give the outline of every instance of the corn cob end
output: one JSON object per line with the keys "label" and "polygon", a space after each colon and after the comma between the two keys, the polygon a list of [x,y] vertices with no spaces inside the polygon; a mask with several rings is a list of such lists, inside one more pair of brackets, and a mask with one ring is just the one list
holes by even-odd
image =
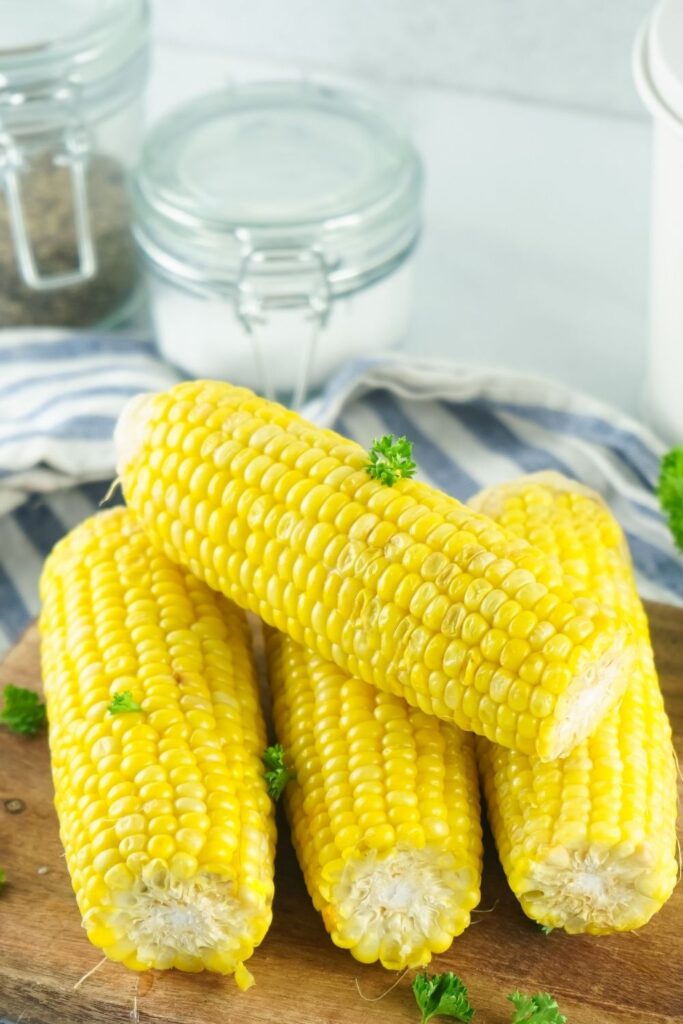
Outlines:
{"label": "corn cob end", "polygon": [[[614,614],[611,609],[600,607],[588,596],[577,596],[573,603],[580,614],[591,615],[598,632],[603,628],[606,641],[599,652],[594,649],[592,661],[576,664],[571,681],[558,697],[555,713],[542,724],[535,753],[544,762],[566,757],[578,744],[591,735],[606,716],[619,702],[628,684],[636,659],[636,650],[630,625],[623,622],[616,628]],[[497,485],[479,492],[467,502],[472,508],[498,522],[501,518],[507,496],[523,493],[528,488],[545,489],[549,496],[559,492],[574,492],[602,501],[595,493],[556,472],[546,471],[523,476],[508,484]],[[618,549],[622,557],[628,559],[628,550],[621,536]],[[528,537],[532,544],[543,547],[543,538]],[[571,567],[563,566],[571,582]],[[580,654],[580,648],[573,652],[575,657]]]}
{"label": "corn cob end", "polygon": [[243,963],[264,936],[254,934],[254,922],[242,900],[235,896],[232,882],[212,872],[203,872],[184,879],[182,871],[174,871],[164,860],[156,859],[147,863],[138,877],[133,880],[124,865],[114,869],[109,874],[119,873],[121,888],[117,888],[117,879],[107,876],[110,892],[106,906],[93,907],[84,913],[83,925],[91,942],[103,950],[108,957],[134,970],[177,968],[191,973],[206,969],[223,974],[234,974],[239,987],[248,980]]}
{"label": "corn cob end", "polygon": [[577,745],[593,733],[611,709],[617,705],[626,688],[635,659],[635,651],[630,642],[631,632],[627,628],[615,630],[613,641],[598,660],[575,675],[567,689],[558,699],[555,718],[548,721],[548,728],[541,727],[536,755],[545,762],[567,757]]}
{"label": "corn cob end", "polygon": [[[540,924],[570,933],[607,934],[611,932],[633,930],[643,926],[660,908],[670,895],[676,883],[675,856],[670,857],[670,871],[655,874],[653,867],[662,860],[660,853],[644,845],[629,848],[628,844],[594,843],[583,843],[572,850],[563,845],[551,848],[543,859],[530,865],[521,889],[517,890],[524,913]],[[511,878],[513,888],[518,884]]]}
{"label": "corn cob end", "polygon": [[329,892],[330,901],[323,911],[324,920],[336,946],[348,949],[357,960],[364,963],[379,962],[389,970],[424,967],[434,954],[442,953],[451,945],[453,938],[464,931],[470,920],[470,911],[479,901],[478,879],[465,867],[459,867],[450,853],[434,848],[418,848],[402,844],[388,851],[370,850],[347,861]]}

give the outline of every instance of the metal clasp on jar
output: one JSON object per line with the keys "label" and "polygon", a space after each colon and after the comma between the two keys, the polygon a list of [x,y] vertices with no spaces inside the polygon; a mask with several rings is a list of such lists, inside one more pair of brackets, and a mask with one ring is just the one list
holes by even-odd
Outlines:
{"label": "metal clasp on jar", "polygon": [[[77,266],[71,271],[49,274],[41,274],[27,224],[22,197],[21,175],[30,173],[31,160],[24,147],[5,125],[0,110],[0,186],[4,191],[8,208],[9,222],[19,272],[25,285],[37,291],[51,291],[79,284],[93,277],[97,271],[97,259],[92,235],[89,211],[86,176],[87,162],[91,147],[89,135],[77,119],[77,102],[71,90],[66,88],[53,98],[60,100],[67,124],[60,134],[58,143],[54,148],[52,159],[55,166],[64,166],[68,171],[71,185],[77,258]],[[19,105],[25,98],[21,94],[1,95],[2,102],[11,108]]]}
{"label": "metal clasp on jar", "polygon": [[306,398],[310,373],[315,356],[321,330],[329,317],[331,306],[331,296],[327,264],[322,253],[315,249],[278,247],[257,249],[245,247],[236,284],[236,314],[253,341],[255,357],[264,392],[267,397],[274,398],[276,391],[264,353],[263,332],[271,324],[270,312],[280,310],[302,310],[305,327],[292,401],[293,408],[300,408]]}

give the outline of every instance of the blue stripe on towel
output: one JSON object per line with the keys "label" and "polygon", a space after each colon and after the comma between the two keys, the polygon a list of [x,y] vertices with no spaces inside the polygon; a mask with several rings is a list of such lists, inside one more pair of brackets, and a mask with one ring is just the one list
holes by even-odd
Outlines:
{"label": "blue stripe on towel", "polygon": [[[56,395],[40,404],[39,414],[60,405],[67,405],[80,402],[84,399],[118,397],[127,398],[139,393],[139,386],[133,385],[118,385],[79,389],[75,391]],[[33,421],[38,413],[34,410],[13,417],[15,422]],[[67,408],[64,416],[72,417],[73,413]],[[51,434],[53,427],[49,428]],[[113,422],[113,416],[109,422]],[[9,438],[14,436],[10,433]]]}
{"label": "blue stripe on towel", "polygon": [[28,624],[31,618],[30,612],[26,606],[22,597],[14,582],[0,561],[0,613],[4,627],[10,636],[17,638]]}
{"label": "blue stripe on towel", "polygon": [[448,403],[441,403],[442,407],[474,434],[483,445],[499,452],[518,464],[525,473],[529,473],[552,469],[571,477],[575,476],[570,468],[558,458],[546,450],[536,447],[521,439],[483,404],[478,401],[469,405]]}
{"label": "blue stripe on towel", "polygon": [[[111,437],[115,420],[112,416],[82,415],[56,425],[49,430],[50,436],[66,440],[106,440]],[[46,436],[43,429],[14,434],[3,440],[3,444],[9,442],[13,443],[29,441]]]}
{"label": "blue stripe on towel", "polygon": [[631,500],[630,503],[637,512],[639,514],[663,524],[666,520],[664,515],[659,508],[651,507],[641,502],[635,500]]}
{"label": "blue stripe on towel", "polygon": [[12,514],[15,522],[42,555],[46,556],[66,531],[66,527],[58,518],[47,504],[43,496],[34,496],[21,506],[17,511]]}
{"label": "blue stripe on towel", "polygon": [[154,365],[148,361],[135,363],[134,367],[130,362],[110,360],[97,365],[87,367],[76,370],[54,371],[46,375],[40,374],[35,374],[28,376],[22,380],[0,387],[0,398],[19,394],[23,391],[34,390],[38,392],[43,391],[49,394],[57,386],[73,390],[80,380],[85,385],[101,379],[106,380],[113,372],[126,373],[131,375],[153,373]]}
{"label": "blue stripe on towel", "polygon": [[529,420],[550,431],[565,435],[570,435],[610,449],[619,457],[648,488],[654,486],[659,472],[659,460],[656,454],[634,435],[596,417],[540,406],[498,402],[492,402],[491,406]]}
{"label": "blue stripe on towel", "polygon": [[34,342],[22,341],[11,347],[0,346],[0,363],[28,362],[34,360],[38,363],[47,359],[67,360],[85,356],[108,354],[115,356],[138,353],[153,354],[157,351],[152,340],[131,339],[124,336],[77,336],[49,342]]}
{"label": "blue stripe on towel", "polygon": [[681,563],[639,536],[630,531],[626,531],[626,535],[635,567],[639,573],[683,599],[683,573],[681,569]]}
{"label": "blue stripe on towel", "polygon": [[79,490],[93,505],[93,511],[101,507],[107,508],[125,504],[120,485],[116,486],[110,495],[109,493],[113,478],[109,480],[89,482],[80,486]]}

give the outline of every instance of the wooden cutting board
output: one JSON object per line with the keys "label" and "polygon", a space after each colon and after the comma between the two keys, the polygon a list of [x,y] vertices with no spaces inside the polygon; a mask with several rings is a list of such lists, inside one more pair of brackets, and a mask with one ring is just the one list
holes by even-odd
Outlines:
{"label": "wooden cutting board", "polygon": [[[270,932],[249,963],[257,985],[244,995],[230,979],[204,973],[199,975],[152,971],[139,975],[108,961],[75,989],[76,983],[102,959],[82,931],[58,836],[45,735],[28,741],[2,732],[0,736],[0,865],[5,867],[9,882],[0,895],[0,1016],[24,1024],[206,1024],[238,1021],[250,1024],[359,1024],[372,1021],[419,1022],[410,988],[413,972],[409,972],[387,993],[396,977],[377,966],[362,966],[330,942],[305,890],[282,820],[280,826],[274,919]],[[467,984],[481,1024],[509,1023],[512,1008],[504,996],[515,989],[552,991],[571,1024],[673,1024],[683,1020],[683,884],[660,914],[641,932],[596,938],[555,933],[545,937],[522,913],[506,885],[489,836],[481,906],[472,925],[430,969],[457,971]],[[659,670],[676,737],[678,755],[683,764],[683,611],[660,605],[649,606]],[[40,691],[37,632],[32,627],[0,667],[0,685],[10,682]]]}

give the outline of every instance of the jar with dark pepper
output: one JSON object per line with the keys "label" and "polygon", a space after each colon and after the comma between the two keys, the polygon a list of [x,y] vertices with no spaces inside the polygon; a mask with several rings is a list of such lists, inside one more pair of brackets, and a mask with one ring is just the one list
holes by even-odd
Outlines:
{"label": "jar with dark pepper", "polygon": [[136,159],[142,125],[142,100],[148,65],[149,17],[147,0],[42,0],[28,5],[24,0],[10,0],[2,5],[0,41],[0,328],[24,325],[80,326],[113,324],[129,310],[137,293],[137,274],[126,192],[126,167]]}

